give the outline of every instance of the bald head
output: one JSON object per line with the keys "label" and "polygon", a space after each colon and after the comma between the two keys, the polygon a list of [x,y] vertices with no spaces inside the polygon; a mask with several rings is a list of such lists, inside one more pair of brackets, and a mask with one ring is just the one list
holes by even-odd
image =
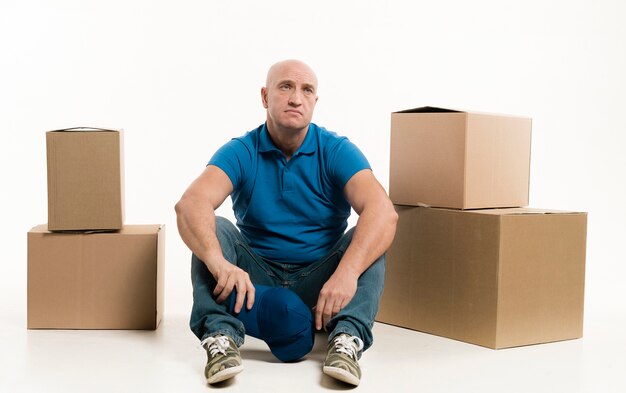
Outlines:
{"label": "bald head", "polygon": [[294,147],[299,146],[307,132],[317,100],[317,78],[311,67],[299,60],[284,60],[273,65],[269,70],[267,76],[266,86],[261,89],[261,96],[263,105],[267,110],[267,124],[270,134],[276,143],[279,138],[286,138],[290,142],[278,143],[286,154],[291,154]]}
{"label": "bald head", "polygon": [[289,74],[294,74],[309,80],[317,90],[317,76],[310,66],[299,60],[291,59],[278,62],[271,66],[267,74],[266,87],[269,87],[276,83],[280,79],[282,75]]}

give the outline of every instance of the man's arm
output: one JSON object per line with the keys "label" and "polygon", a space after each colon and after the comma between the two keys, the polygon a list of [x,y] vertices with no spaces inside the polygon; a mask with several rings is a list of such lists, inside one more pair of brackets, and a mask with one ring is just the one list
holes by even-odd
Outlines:
{"label": "man's arm", "polygon": [[331,318],[350,302],[356,292],[358,279],[363,272],[390,247],[395,235],[396,225],[398,217],[391,201],[369,168],[358,172],[350,179],[344,188],[344,194],[352,207],[359,216],[351,242],[337,268],[321,290],[315,310],[315,317],[316,329],[321,330]]}
{"label": "man's arm", "polygon": [[223,256],[216,234],[216,228],[215,211],[233,190],[233,186],[229,178],[224,171],[214,165],[208,165],[204,171],[187,189],[175,207],[177,218],[177,224],[180,236],[189,249],[204,263],[217,282],[214,294],[218,303],[224,301],[234,288],[238,289],[234,312],[240,312],[247,293],[247,308],[251,309],[254,302],[254,288],[246,272],[227,261]]}

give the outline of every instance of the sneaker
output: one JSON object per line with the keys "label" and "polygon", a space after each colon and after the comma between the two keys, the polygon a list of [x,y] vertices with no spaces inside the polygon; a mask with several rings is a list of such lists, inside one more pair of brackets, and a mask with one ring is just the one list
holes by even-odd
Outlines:
{"label": "sneaker", "polygon": [[205,375],[208,384],[212,384],[226,380],[234,376],[243,370],[240,354],[237,346],[234,341],[230,337],[223,335],[217,335],[214,337],[209,337],[202,341],[201,345],[206,349],[208,358],[207,364],[205,368]]}
{"label": "sneaker", "polygon": [[355,386],[359,385],[361,375],[361,371],[357,361],[358,354],[363,348],[363,341],[358,337],[345,334],[339,334],[329,343],[323,369],[324,374],[328,375],[338,380]]}

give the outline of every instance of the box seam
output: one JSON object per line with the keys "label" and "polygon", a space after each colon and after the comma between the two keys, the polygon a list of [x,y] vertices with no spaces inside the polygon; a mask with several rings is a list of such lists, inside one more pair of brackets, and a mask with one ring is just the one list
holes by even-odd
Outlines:
{"label": "box seam", "polygon": [[468,204],[467,197],[467,174],[468,140],[469,115],[467,112],[464,112],[465,122],[463,137],[463,185],[462,189],[463,193],[462,198],[462,207],[463,209],[467,208]]}
{"label": "box seam", "polygon": [[499,330],[501,313],[499,312],[501,299],[500,300],[501,294],[500,287],[502,270],[501,272],[502,256],[502,224],[503,216],[498,217],[496,228],[498,234],[497,253],[496,274],[495,278],[496,282],[495,291],[496,289],[496,297],[495,312],[496,318],[495,317],[494,337],[493,346],[496,350],[500,347],[499,342]]}

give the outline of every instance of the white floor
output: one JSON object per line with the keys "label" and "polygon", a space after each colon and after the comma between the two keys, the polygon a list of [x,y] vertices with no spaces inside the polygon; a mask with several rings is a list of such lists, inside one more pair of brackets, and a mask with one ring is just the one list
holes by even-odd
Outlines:
{"label": "white floor", "polygon": [[[213,389],[232,392],[305,392],[353,390],[322,375],[321,368],[325,345],[323,336],[319,335],[313,352],[303,361],[293,364],[282,364],[275,360],[263,342],[249,337],[241,349],[245,370],[233,380],[214,387],[206,386],[202,373],[206,356],[187,327],[187,316],[181,307],[168,313],[157,331],[90,331],[26,330],[22,307],[7,307],[0,320],[0,392],[205,392]],[[375,344],[361,359],[363,376],[359,391],[438,392],[626,392],[626,341],[624,312],[587,315],[584,339],[496,351],[468,344],[382,324],[375,324]]]}

